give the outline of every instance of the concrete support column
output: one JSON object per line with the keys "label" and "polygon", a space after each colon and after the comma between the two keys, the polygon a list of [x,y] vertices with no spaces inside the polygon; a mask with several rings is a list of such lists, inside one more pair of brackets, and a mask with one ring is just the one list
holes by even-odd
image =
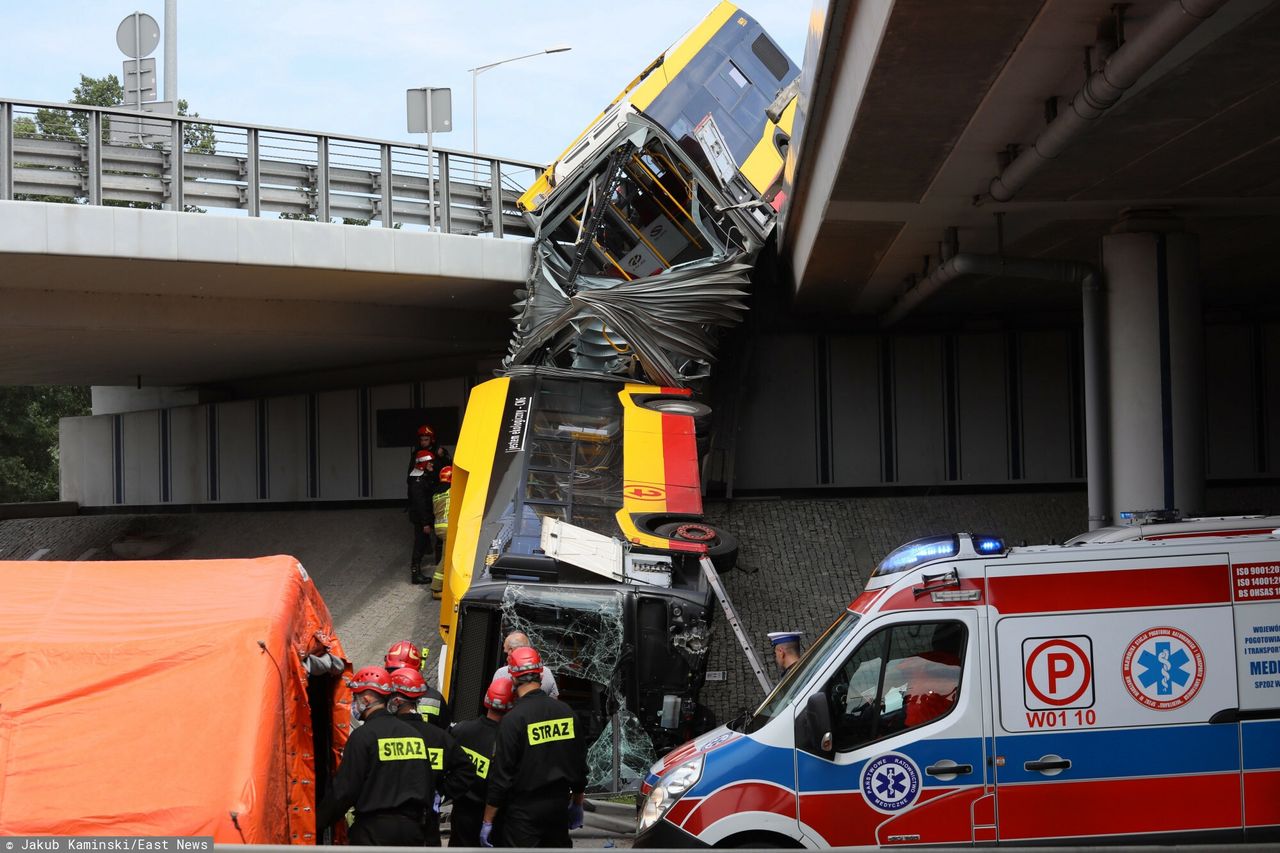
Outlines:
{"label": "concrete support column", "polygon": [[1102,261],[1107,293],[1110,426],[1113,479],[1113,508],[1117,518],[1125,510],[1177,509],[1188,515],[1204,511],[1204,421],[1203,324],[1200,297],[1198,238],[1179,230],[1174,219],[1137,215],[1124,220],[1102,242]]}

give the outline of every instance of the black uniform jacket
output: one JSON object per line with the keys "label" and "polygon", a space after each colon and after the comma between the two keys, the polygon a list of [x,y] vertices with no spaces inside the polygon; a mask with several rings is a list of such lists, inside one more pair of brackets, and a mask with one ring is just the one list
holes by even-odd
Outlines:
{"label": "black uniform jacket", "polygon": [[353,732],[344,749],[342,759],[329,792],[317,809],[317,828],[323,829],[342,817],[350,806],[355,806],[357,821],[361,816],[379,813],[397,813],[409,815],[424,808],[430,800],[424,768],[429,759],[424,739],[412,725],[389,714],[383,709],[377,709]]}
{"label": "black uniform jacket", "polygon": [[496,744],[498,722],[484,716],[463,722],[454,727],[451,733],[454,738],[456,747],[473,766],[475,770],[467,790],[455,796],[455,801],[465,801],[480,805],[484,804],[487,781]]}
{"label": "black uniform jacket", "polygon": [[454,799],[469,788],[474,777],[474,767],[455,747],[454,741],[450,734],[438,727],[425,721],[417,714],[403,714],[402,718],[416,729],[426,744],[429,760],[428,788],[431,794],[438,793],[443,797]]}
{"label": "black uniform jacket", "polygon": [[442,694],[428,684],[426,693],[418,700],[418,710],[423,720],[439,727],[446,732],[450,731],[452,720],[450,709]]}
{"label": "black uniform jacket", "polygon": [[495,752],[488,775],[487,804],[500,808],[510,800],[525,795],[544,795],[577,793],[585,789],[587,773],[585,743],[577,728],[572,709],[560,700],[551,697],[539,688],[519,698],[498,726]]}

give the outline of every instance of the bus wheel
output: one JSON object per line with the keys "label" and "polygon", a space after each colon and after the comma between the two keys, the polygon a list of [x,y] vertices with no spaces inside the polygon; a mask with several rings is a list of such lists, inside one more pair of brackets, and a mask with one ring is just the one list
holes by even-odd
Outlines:
{"label": "bus wheel", "polygon": [[687,415],[699,420],[704,419],[710,415],[712,410],[709,406],[701,402],[681,397],[664,397],[642,401],[640,405],[646,408],[664,413],[673,414]]}
{"label": "bus wheel", "polygon": [[736,563],[739,549],[739,543],[735,536],[712,526],[696,522],[670,522],[658,526],[654,531],[655,535],[672,540],[690,542],[706,545],[708,555],[719,572],[723,573],[732,569]]}

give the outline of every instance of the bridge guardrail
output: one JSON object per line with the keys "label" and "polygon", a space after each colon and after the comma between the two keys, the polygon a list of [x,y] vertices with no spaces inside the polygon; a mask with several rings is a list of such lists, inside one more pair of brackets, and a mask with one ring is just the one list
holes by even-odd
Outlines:
{"label": "bridge guardrail", "polygon": [[176,210],[235,209],[252,216],[276,214],[284,218],[377,224],[383,227],[433,228],[458,235],[529,236],[529,228],[514,202],[544,169],[538,164],[434,148],[429,178],[427,147],[420,145],[197,117],[141,113],[127,109],[0,98],[0,200],[29,200]]}

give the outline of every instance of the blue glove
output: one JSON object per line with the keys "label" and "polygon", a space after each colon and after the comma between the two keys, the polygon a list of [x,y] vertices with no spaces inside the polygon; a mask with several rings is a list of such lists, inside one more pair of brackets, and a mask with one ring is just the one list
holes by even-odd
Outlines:
{"label": "blue glove", "polygon": [[437,793],[434,795],[432,811],[437,814],[439,813],[443,798],[442,798],[441,794]]}
{"label": "blue glove", "polygon": [[490,848],[494,847],[490,840],[490,835],[494,825],[490,822],[482,822],[479,837],[480,843],[482,847]]}
{"label": "blue glove", "polygon": [[575,829],[582,828],[584,824],[584,809],[583,804],[571,801],[568,808],[569,820],[569,829]]}

